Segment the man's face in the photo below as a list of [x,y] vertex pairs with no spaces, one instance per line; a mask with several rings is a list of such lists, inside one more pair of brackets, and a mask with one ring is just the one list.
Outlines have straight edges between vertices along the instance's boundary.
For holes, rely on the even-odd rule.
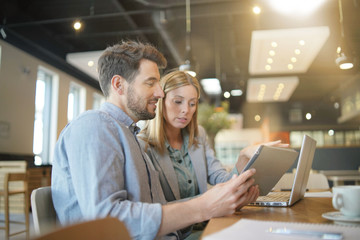
[[145,120],[151,119],[155,117],[156,104],[157,104],[159,98],[163,98],[164,94],[159,83],[160,77],[159,71],[156,63],[149,60],[144,59],[140,61],[139,72],[133,80],[131,84],[128,85],[127,92],[127,102],[128,114],[134,121]]

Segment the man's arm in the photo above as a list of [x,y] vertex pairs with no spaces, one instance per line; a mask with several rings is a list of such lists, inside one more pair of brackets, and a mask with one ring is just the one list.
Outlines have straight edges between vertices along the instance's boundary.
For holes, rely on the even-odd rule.
[[252,186],[255,180],[251,178],[255,173],[255,169],[251,169],[238,176],[234,175],[232,179],[225,183],[218,184],[202,195],[198,197],[185,202],[178,202],[162,206],[162,222],[157,236],[160,236],[181,229],[190,225],[196,223],[208,220],[211,218],[218,217],[234,213],[237,207],[248,204],[250,202],[255,201],[259,193],[258,187]]

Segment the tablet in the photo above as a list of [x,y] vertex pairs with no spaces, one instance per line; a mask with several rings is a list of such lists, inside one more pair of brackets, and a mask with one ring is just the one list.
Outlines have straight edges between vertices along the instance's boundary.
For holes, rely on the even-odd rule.
[[253,156],[249,161],[245,167],[242,172],[243,172],[251,168],[256,168],[256,173],[253,177],[255,180],[255,184],[259,185],[260,196],[264,196],[268,194],[280,179],[287,170],[293,165],[297,158],[299,153],[295,150],[290,148],[284,148],[276,147],[261,145],[257,150]]

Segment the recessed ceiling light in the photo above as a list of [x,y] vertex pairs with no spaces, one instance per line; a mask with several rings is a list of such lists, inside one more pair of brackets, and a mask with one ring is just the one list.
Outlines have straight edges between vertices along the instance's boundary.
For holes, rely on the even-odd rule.
[[88,66],[90,67],[94,66],[94,61],[90,60],[89,62],[88,60]]
[[273,59],[272,58],[268,58],[267,61],[268,64],[272,64],[273,63]]
[[256,122],[260,121],[261,119],[260,115],[255,115],[254,119],[255,119]]
[[293,92],[296,88],[299,82],[299,78],[295,76],[293,77],[284,77],[262,78],[250,78],[247,85],[247,91],[246,98],[248,102],[266,102],[283,101],[287,101],[291,96]]
[[311,113],[306,113],[306,116],[305,116],[307,120],[310,120],[312,117]]
[[264,84],[260,84],[260,87],[257,98],[259,102],[260,101],[263,101],[266,90],[266,85]]
[[295,63],[297,61],[296,57],[293,57],[289,60],[291,60],[291,62]]
[[277,42],[273,41],[272,43],[271,41],[271,46],[275,48],[277,47]]
[[303,46],[305,45],[305,41],[304,40],[300,40],[299,43],[302,47]]
[[253,13],[257,14],[257,15],[261,13],[261,8],[258,6],[254,6],[253,9]]
[[279,83],[277,88],[274,94],[273,98],[275,101],[279,100],[280,97],[283,90],[285,86],[283,83]]
[[224,97],[226,98],[230,98],[231,94],[227,91],[225,92],[224,93]]
[[341,46],[338,46],[336,52],[339,54],[341,51]]
[[82,25],[80,21],[76,21],[73,25],[73,28],[76,30],[82,29],[81,28]]
[[287,66],[289,70],[292,70],[294,68],[292,64],[288,64],[288,66]]
[[297,56],[298,55],[301,53],[300,49],[295,49],[294,52]]
[[275,51],[274,50],[270,50],[269,53],[270,56],[274,56],[275,55]]
[[266,65],[265,68],[268,72],[269,71],[271,70],[271,66],[270,65]]

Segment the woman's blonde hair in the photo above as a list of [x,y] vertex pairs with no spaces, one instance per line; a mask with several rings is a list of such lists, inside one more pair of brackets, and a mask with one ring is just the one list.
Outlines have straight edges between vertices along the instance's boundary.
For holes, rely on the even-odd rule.
[[[162,154],[165,150],[165,145],[166,135],[164,129],[164,101],[166,97],[167,93],[175,89],[185,86],[190,85],[194,86],[197,92],[198,98],[199,100],[200,96],[200,86],[198,80],[187,73],[183,71],[176,70],[167,74],[160,80],[160,84],[164,93],[164,98],[160,99],[157,105],[156,114],[155,118],[146,122],[145,126],[140,135],[140,137],[147,142],[146,149],[149,144]],[[198,114],[198,101],[196,104],[196,109],[190,122],[185,128],[189,135],[189,142],[188,146],[189,148],[193,145],[197,146],[198,143],[196,139],[198,135],[197,112]]]

